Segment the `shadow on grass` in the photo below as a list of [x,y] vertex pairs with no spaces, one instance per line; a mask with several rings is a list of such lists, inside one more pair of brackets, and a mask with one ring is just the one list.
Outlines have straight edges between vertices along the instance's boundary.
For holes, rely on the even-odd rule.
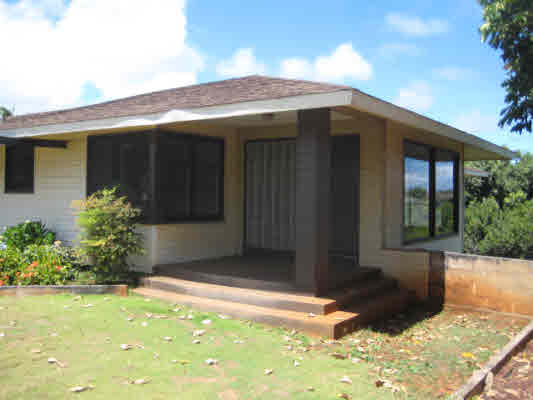
[[443,306],[439,304],[423,303],[415,303],[410,305],[402,312],[389,317],[378,320],[373,323],[365,327],[374,332],[395,336],[401,335],[405,331],[425,320],[433,317],[443,311]]

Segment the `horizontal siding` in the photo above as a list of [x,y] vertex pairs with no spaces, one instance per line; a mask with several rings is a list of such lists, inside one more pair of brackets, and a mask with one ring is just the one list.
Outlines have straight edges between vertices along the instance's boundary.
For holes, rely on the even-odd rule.
[[6,194],[4,189],[5,179],[5,146],[0,146],[0,226],[11,226],[27,220],[40,219],[51,229],[57,233],[59,239],[68,243],[76,241],[79,232],[76,223],[75,211],[72,207],[72,202],[85,198],[85,173],[86,139],[68,141],[67,149],[36,147],[35,152],[35,190],[33,194]]

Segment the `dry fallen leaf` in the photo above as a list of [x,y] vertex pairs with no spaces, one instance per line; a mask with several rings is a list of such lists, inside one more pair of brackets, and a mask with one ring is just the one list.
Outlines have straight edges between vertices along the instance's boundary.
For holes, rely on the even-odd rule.
[[462,357],[465,358],[475,359],[476,357],[475,358],[474,354],[468,352],[464,352],[463,354],[462,352]]
[[264,372],[265,375],[271,375],[273,372],[273,370],[271,369],[265,369]]
[[336,359],[343,360],[347,358],[347,356],[339,353],[330,353],[330,356]]
[[195,330],[196,331],[193,331],[192,335],[194,336],[192,337],[196,337],[203,336],[206,332],[206,330]]
[[35,354],[41,353],[41,349],[32,349],[31,352]]
[[218,364],[218,360],[209,358],[204,362],[208,365],[214,365]]
[[308,316],[309,317],[311,318],[316,317],[316,314],[312,313],[309,313]]
[[137,385],[141,385],[149,383],[152,380],[149,378],[139,378],[141,379],[136,379],[133,383]]
[[518,391],[513,389],[504,389],[504,391],[512,395],[518,397],[516,398],[520,398],[520,395]]
[[196,339],[191,342],[194,344],[199,344],[202,342],[200,340]]
[[87,386],[76,386],[69,389],[70,391],[74,393],[78,393],[83,392],[87,390],[91,390],[95,387],[91,385]]
[[300,366],[300,362],[296,360],[294,360],[293,365],[296,367]]
[[352,384],[353,383],[351,379],[349,377],[345,376],[340,379],[340,382],[348,384]]
[[315,389],[312,387],[307,387],[306,390],[310,392],[313,392]]
[[66,364],[61,362],[55,358],[51,357],[46,361],[51,364],[55,364],[61,368],[65,368],[66,366]]
[[340,393],[336,396],[339,398],[347,400],[350,400],[351,398],[348,394],[344,393]]
[[173,340],[172,337],[166,336],[162,338],[166,341],[172,341]]
[[121,344],[120,347],[122,350],[128,350],[133,349],[133,346],[129,344]]
[[225,314],[220,314],[219,313],[218,318],[223,319],[230,319],[230,316],[224,315]]
[[203,320],[201,323],[204,325],[209,325],[213,322],[211,320],[207,319]]

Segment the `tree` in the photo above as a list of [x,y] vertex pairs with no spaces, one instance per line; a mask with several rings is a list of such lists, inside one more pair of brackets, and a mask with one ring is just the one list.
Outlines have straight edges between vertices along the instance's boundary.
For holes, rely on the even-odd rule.
[[13,115],[12,111],[2,106],[0,106],[0,120],[4,120],[9,117]]
[[531,133],[533,117],[533,2],[529,0],[478,0],[483,7],[483,16],[484,22],[480,29],[482,40],[495,49],[503,51],[501,55],[507,72],[507,78],[502,85],[507,91],[505,101],[507,105],[501,112],[500,128],[506,125],[511,126],[511,131],[519,133],[526,131]]

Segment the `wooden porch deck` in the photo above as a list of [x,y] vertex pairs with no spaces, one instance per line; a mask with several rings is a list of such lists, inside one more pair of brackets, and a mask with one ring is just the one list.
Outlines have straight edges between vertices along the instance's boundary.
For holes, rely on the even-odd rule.
[[298,289],[294,283],[293,257],[289,255],[255,254],[159,266],[155,268],[154,275],[142,279],[140,287],[133,290],[139,295],[161,299],[177,304],[187,305],[198,310],[218,312],[238,318],[305,331],[310,334],[331,338],[338,338],[377,318],[399,311],[406,306],[408,292],[398,287],[395,280],[384,277],[379,269],[359,267],[345,260],[335,260],[329,265],[330,289],[326,296],[317,297],[313,294]]
[[[278,291],[283,292],[309,294],[297,288],[294,282],[294,256],[289,254],[251,254],[247,255],[236,256],[174,264],[159,265],[154,268],[154,273],[161,276],[171,277],[234,287]],[[350,260],[332,257],[329,267],[330,271],[328,287],[332,290],[366,277],[371,272],[379,272],[374,268],[360,267]]]

